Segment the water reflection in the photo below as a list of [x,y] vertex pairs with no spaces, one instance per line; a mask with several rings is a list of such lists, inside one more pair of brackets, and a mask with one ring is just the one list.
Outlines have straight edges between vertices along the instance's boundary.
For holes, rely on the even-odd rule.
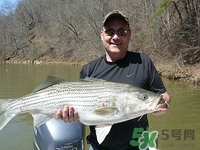
[[200,109],[198,108],[200,103],[199,99],[200,93],[200,87],[198,86],[189,85],[185,83],[182,83],[170,80],[164,79],[165,85],[166,85],[169,92],[172,97],[172,102],[171,102],[169,111],[164,115],[160,117],[155,117],[151,115],[149,115],[150,121],[150,127],[152,130],[156,130],[158,131],[160,135],[159,140],[159,147],[165,150],[165,149],[168,150],[173,149],[180,150],[185,149],[196,150],[200,149],[200,143],[199,145],[198,140],[200,137],[200,128],[199,130],[200,122],[198,116],[200,112]]
[[[64,65],[29,65],[9,64],[1,64],[0,67],[0,85],[1,83],[0,92],[1,98],[4,98],[18,97],[25,94],[30,93],[36,86],[42,82],[45,77],[49,75],[52,76],[65,79],[71,81],[78,81],[79,79],[79,74],[81,67],[75,66],[72,67]],[[6,92],[7,94],[4,93]]]
[[[186,149],[193,150],[200,150],[200,144],[198,143],[200,138],[200,123],[198,115],[200,114],[200,108],[199,110],[200,102],[199,98],[200,96],[200,87],[196,86],[165,79],[163,79],[166,86],[172,98],[172,101],[168,113],[160,117],[156,117],[150,114],[149,116],[150,126],[150,130],[155,130],[159,132],[159,145],[160,149],[165,150],[169,150],[173,149],[178,150]],[[20,97],[31,92],[34,88],[40,84],[47,75],[55,76],[61,78],[65,79],[69,81],[79,81],[79,74],[81,67],[77,66],[55,65],[24,65],[4,64],[0,64],[0,99],[3,99]],[[28,114],[24,114],[15,117],[0,133],[0,149],[4,149],[11,150],[15,149],[24,150],[32,150],[33,145],[32,143],[33,139],[32,132],[32,117]],[[194,132],[194,139],[192,139],[192,135]]]

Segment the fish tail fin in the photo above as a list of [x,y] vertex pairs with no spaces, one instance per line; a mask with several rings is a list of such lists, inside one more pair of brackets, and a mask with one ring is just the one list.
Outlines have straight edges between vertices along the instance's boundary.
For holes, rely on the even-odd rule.
[[16,114],[14,114],[10,112],[8,112],[8,109],[5,109],[10,106],[7,106],[7,102],[2,102],[2,99],[0,102],[1,102],[0,105],[0,130],[2,130],[5,126]]

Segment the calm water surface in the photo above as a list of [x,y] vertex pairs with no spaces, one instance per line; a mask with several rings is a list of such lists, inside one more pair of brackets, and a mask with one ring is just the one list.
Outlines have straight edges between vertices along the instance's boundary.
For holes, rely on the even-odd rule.
[[[176,82],[171,80],[163,79],[164,82],[172,98],[172,102],[169,109],[168,113],[162,116],[156,117],[150,114],[149,117],[150,126],[150,130],[159,132],[159,148],[162,150],[199,150],[200,148],[200,122],[199,118],[200,110],[200,87],[183,83]],[[74,66],[58,65],[30,65],[0,64],[0,99],[4,99],[15,98],[20,97],[31,92],[34,88],[40,84],[47,75],[55,76],[61,78],[65,79],[69,81],[78,81],[81,67]],[[33,150],[33,144],[32,125],[33,121],[31,115],[27,114],[23,114],[15,117],[12,121],[7,124],[5,128],[0,131],[0,150]],[[86,149],[88,146],[86,144]]]

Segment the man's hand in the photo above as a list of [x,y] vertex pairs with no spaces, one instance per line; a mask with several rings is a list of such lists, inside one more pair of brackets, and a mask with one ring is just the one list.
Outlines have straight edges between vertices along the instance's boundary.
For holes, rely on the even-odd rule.
[[73,109],[75,108],[66,105],[63,109],[58,109],[55,115],[57,119],[60,119],[64,121],[65,122],[75,122],[79,120],[78,113],[78,112]]
[[165,106],[164,108],[158,108],[158,110],[157,111],[152,113],[154,116],[159,116],[166,113],[169,108],[169,104],[171,100],[171,99],[168,93],[166,92],[162,94],[163,96],[163,98]]
[[154,116],[160,116],[166,113],[168,109],[169,108],[159,108],[157,111],[152,113]]

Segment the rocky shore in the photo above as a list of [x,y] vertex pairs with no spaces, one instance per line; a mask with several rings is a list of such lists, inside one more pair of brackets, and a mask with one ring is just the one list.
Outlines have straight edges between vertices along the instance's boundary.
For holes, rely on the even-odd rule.
[[193,65],[181,65],[183,66],[175,65],[163,65],[157,64],[156,67],[159,72],[161,76],[168,77],[166,78],[177,80],[183,82],[192,83],[198,85],[200,85],[200,63]]

